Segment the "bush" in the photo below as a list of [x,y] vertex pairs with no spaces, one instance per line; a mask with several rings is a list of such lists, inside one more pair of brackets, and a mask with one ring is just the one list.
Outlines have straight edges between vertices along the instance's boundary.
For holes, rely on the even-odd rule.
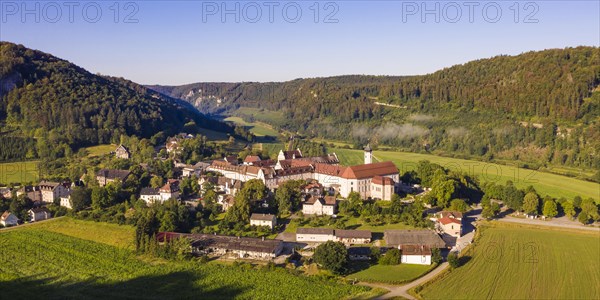
[[442,260],[441,251],[437,248],[433,248],[432,251],[432,262],[438,264],[442,262]]
[[382,265],[396,265],[400,264],[401,260],[401,253],[399,249],[394,248],[387,251],[384,256],[380,258],[379,263]]
[[447,260],[451,268],[458,268],[460,265],[460,261],[457,253],[456,252],[452,252],[448,254]]
[[585,225],[589,223],[589,217],[587,213],[585,212],[580,212],[577,218],[579,222],[580,222]]
[[343,243],[339,242],[328,241],[316,247],[313,257],[314,261],[320,265],[324,268],[338,274],[342,273],[345,268],[347,261],[347,249]]

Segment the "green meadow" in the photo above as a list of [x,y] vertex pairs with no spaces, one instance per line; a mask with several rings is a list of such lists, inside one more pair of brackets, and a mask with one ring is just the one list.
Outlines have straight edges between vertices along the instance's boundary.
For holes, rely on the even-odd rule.
[[[439,164],[449,169],[464,172],[478,177],[481,182],[492,181],[501,184],[505,184],[507,180],[511,180],[518,188],[525,188],[530,185],[534,187],[541,195],[547,194],[553,197],[564,197],[571,199],[578,195],[585,198],[592,198],[599,202],[600,200],[600,184],[569,177],[511,166],[471,160],[444,157],[426,154],[390,151],[374,151],[373,154],[375,159],[379,161],[393,161],[398,167],[401,174],[407,171],[414,170],[418,162],[424,160]],[[363,150],[337,149],[330,149],[329,152],[335,152],[338,156],[342,164],[348,165],[363,164]]]
[[225,121],[232,122],[238,125],[246,127],[250,132],[259,137],[267,136],[276,137],[279,135],[278,131],[274,129],[270,126],[264,123],[260,122],[254,122],[252,123],[244,121],[241,117],[229,117],[223,120]]
[[36,182],[39,178],[39,174],[38,167],[39,161],[24,161],[22,162],[0,163],[0,184],[17,183]]

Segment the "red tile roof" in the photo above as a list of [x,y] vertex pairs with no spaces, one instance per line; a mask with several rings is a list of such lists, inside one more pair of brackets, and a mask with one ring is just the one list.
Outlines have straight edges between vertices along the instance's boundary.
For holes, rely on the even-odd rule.
[[322,163],[315,163],[314,166],[314,172],[317,173],[326,175],[337,176],[341,176],[341,174],[345,171],[347,167],[345,167],[337,165],[333,165]]
[[445,217],[441,217],[443,218],[438,219],[439,222],[444,225],[451,224],[449,223],[461,224],[461,221],[458,220],[454,218]]
[[250,156],[246,156],[246,159],[245,157],[244,162],[249,163],[253,163],[258,161],[262,161],[261,160],[259,156],[248,155]]
[[462,219],[463,215],[462,213],[454,211],[443,211],[441,212],[440,213],[441,217],[445,217],[458,219]]
[[384,177],[378,175],[373,177],[372,182],[373,184],[384,185],[394,185],[394,180],[388,177]]
[[348,179],[360,179],[372,177],[379,175],[379,176],[397,174],[399,173],[398,169],[393,162],[387,161],[386,162],[382,162],[367,164],[352,166],[346,168],[341,177]]

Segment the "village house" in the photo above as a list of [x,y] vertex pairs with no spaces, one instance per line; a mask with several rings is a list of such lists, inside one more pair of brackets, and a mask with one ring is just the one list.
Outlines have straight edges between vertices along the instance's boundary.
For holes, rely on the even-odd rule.
[[199,177],[203,170],[204,170],[211,164],[203,162],[199,162],[193,165],[185,165],[182,169],[182,177],[190,177],[195,176]]
[[406,264],[414,264],[427,265],[431,265],[432,261],[432,252],[430,247],[426,245],[400,245],[399,248],[401,252],[401,263]]
[[453,211],[439,211],[441,212],[437,212],[435,215],[436,218],[444,218],[444,217],[456,219],[460,221],[462,221],[463,215],[461,212]]
[[239,237],[227,236],[212,234],[186,234],[166,232],[161,232],[156,235],[159,242],[163,242],[182,237],[190,239],[193,255],[229,256],[235,258],[259,259],[270,260],[280,255],[283,250],[283,242],[280,240],[275,240],[260,238]]
[[166,201],[172,198],[177,199],[179,198],[180,191],[179,188],[179,181],[174,179],[169,179],[167,183],[159,189],[159,193],[162,201]]
[[223,176],[221,176],[217,178],[217,184],[218,191],[221,191],[227,194],[229,194],[234,196],[238,193],[237,192],[241,190],[243,186],[243,182],[239,180],[231,179],[227,178]]
[[28,214],[31,222],[35,222],[50,219],[52,216],[49,210],[45,207],[36,207],[38,208],[33,208],[28,211]]
[[5,211],[0,217],[0,224],[4,226],[5,227],[14,226],[18,225],[18,219],[15,215],[8,211]]
[[130,171],[126,170],[106,169],[100,169],[96,174],[96,179],[101,187],[105,186],[109,183],[117,181],[124,182],[130,174]]
[[258,156],[253,155],[249,155],[244,159],[243,164],[246,165],[254,165],[255,163],[259,163],[261,160],[262,159]]
[[0,187],[0,197],[7,199],[12,197],[12,190],[10,188],[6,187]]
[[271,214],[263,214],[253,213],[250,218],[250,225],[255,226],[266,226],[272,229],[277,225],[277,219],[275,215]]
[[121,144],[121,145],[118,146],[115,151],[115,156],[116,158],[125,159],[130,159],[131,155],[131,154],[128,148]]
[[219,194],[217,198],[217,203],[221,205],[223,211],[226,211],[234,205],[235,201],[235,199],[233,195],[225,194]]
[[371,242],[372,235],[371,231],[363,230],[347,230],[335,229],[334,233],[336,240],[343,243],[347,245],[360,244],[367,244]]
[[224,161],[232,165],[237,165],[239,164],[238,159],[238,157],[234,155],[229,155],[231,156],[226,156],[224,157]]
[[38,186],[41,193],[42,199],[42,203],[48,203],[48,204],[52,203],[56,200],[67,194],[68,190],[65,186],[57,182],[41,181]]
[[311,182],[304,186],[303,189],[303,193],[309,195],[316,197],[318,197],[323,196],[324,190],[323,186],[315,180],[311,180]]
[[328,215],[330,216],[335,214],[337,209],[337,201],[335,196],[324,196],[326,197],[309,196],[309,199],[304,202],[302,206],[302,211],[304,215]]
[[163,200],[160,193],[159,193],[158,189],[152,188],[150,187],[146,187],[141,189],[140,194],[140,198],[148,204],[151,204],[157,202],[162,202]]
[[443,211],[435,214],[435,217],[431,219],[436,223],[436,229],[441,232],[442,232],[454,237],[460,237],[462,234],[462,219],[463,215],[459,212],[449,211]]
[[22,195],[26,195],[26,197],[30,199],[35,203],[41,204],[42,202],[42,194],[40,189],[39,186],[34,186],[26,185],[17,190],[16,195],[18,197]]
[[427,246],[431,248],[445,248],[446,246],[445,242],[441,238],[438,234],[431,230],[423,229],[414,229],[409,230],[384,230],[384,239],[386,243],[387,247],[397,248],[400,249],[400,247],[407,245],[423,245]]
[[437,225],[439,226],[439,229],[445,233],[454,237],[460,237],[462,234],[462,223],[460,220],[453,218],[443,217],[436,220],[438,221]]
[[304,242],[317,243],[329,241],[334,241],[335,239],[334,230],[325,228],[298,228],[296,232],[296,242]]
[[72,209],[71,198],[72,191],[70,189],[66,194],[60,197],[60,206],[68,208],[68,209]]
[[167,153],[176,155],[181,154],[181,153],[183,146],[181,145],[181,141],[186,139],[190,139],[194,137],[193,135],[189,134],[182,133],[168,139],[165,146]]

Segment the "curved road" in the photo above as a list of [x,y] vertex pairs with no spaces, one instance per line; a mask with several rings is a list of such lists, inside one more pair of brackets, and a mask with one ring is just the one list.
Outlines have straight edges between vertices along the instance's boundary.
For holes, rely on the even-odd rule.
[[408,299],[416,299],[408,293],[408,289],[409,290],[417,286],[429,281],[435,277],[448,267],[448,263],[444,262],[437,267],[433,270],[425,275],[407,284],[400,286],[388,285],[372,283],[360,282],[359,284],[361,285],[378,288],[386,289],[390,291],[390,292],[373,299],[389,299],[395,297],[402,297]]

